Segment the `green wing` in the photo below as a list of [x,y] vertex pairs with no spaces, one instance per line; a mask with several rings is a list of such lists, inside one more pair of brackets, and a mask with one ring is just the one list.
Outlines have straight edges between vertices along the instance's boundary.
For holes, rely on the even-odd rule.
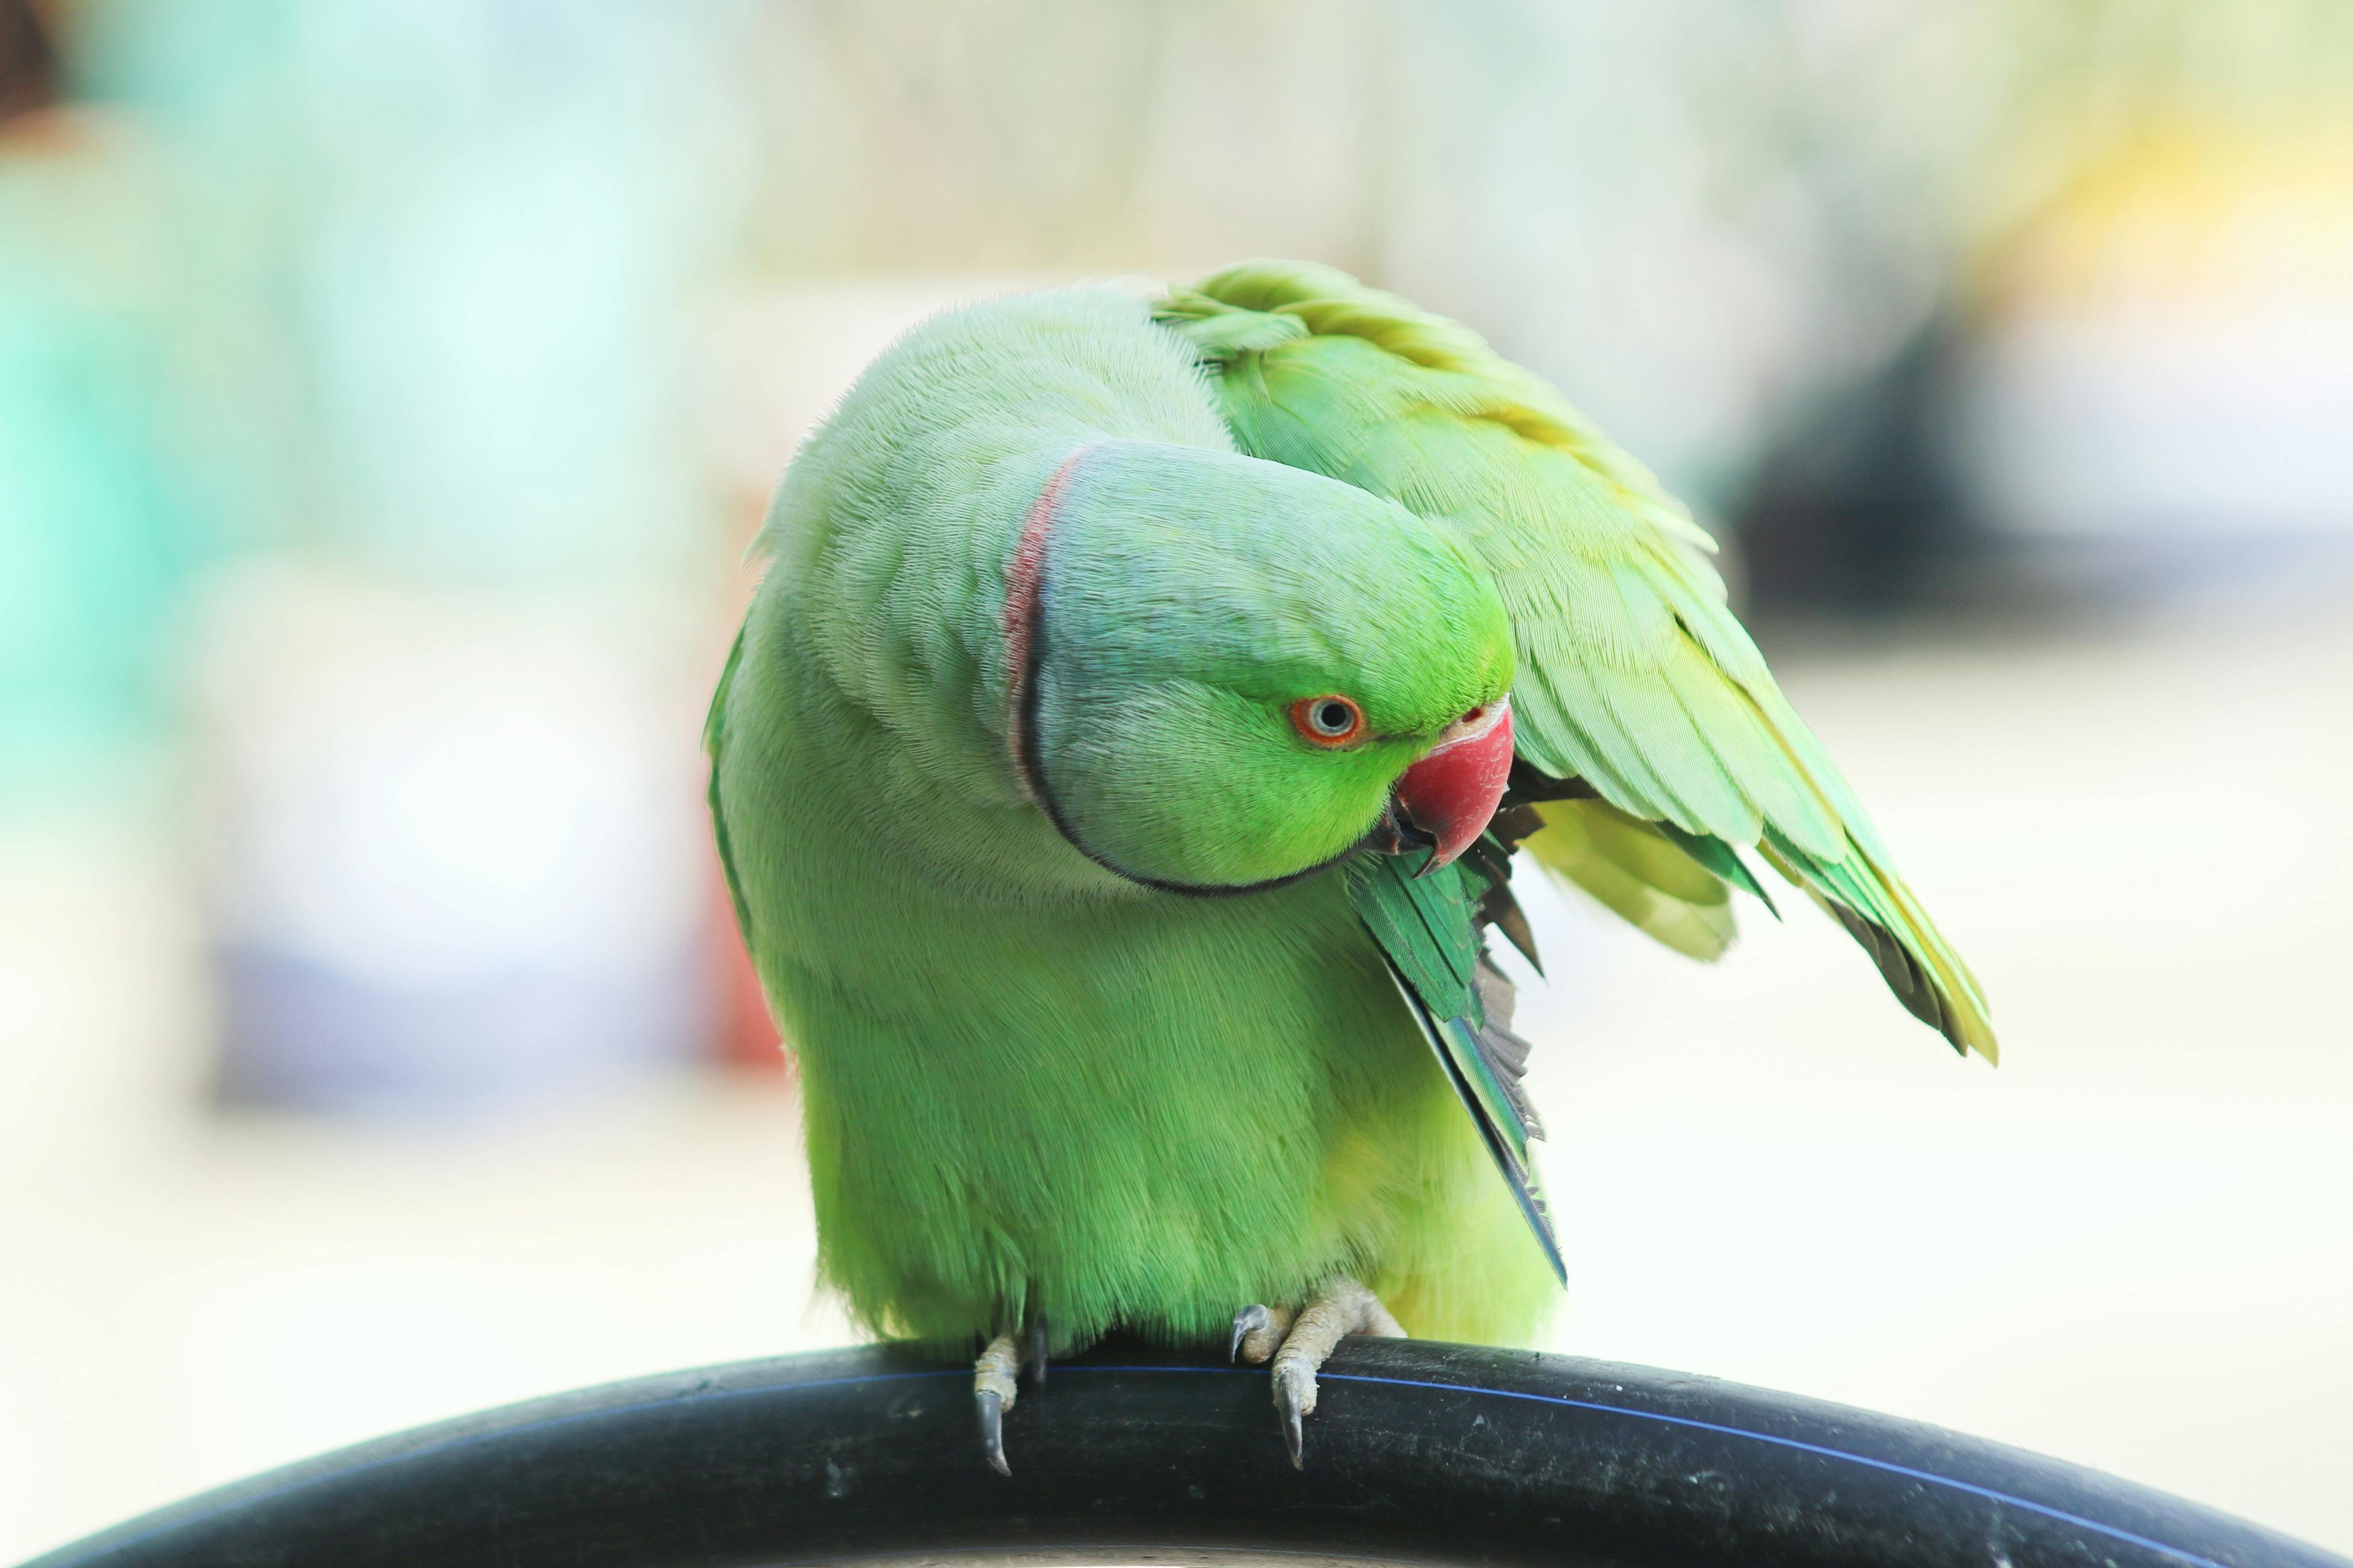
[[[1956,1046],[1994,1058],[1996,1042],[1977,983],[1905,885],[1853,795],[1775,685],[1706,559],[1714,544],[1655,479],[1538,378],[1502,359],[1471,331],[1319,265],[1268,262],[1237,267],[1160,301],[1158,318],[1189,340],[1215,374],[1224,413],[1241,450],[1350,481],[1450,527],[1492,571],[1514,623],[1520,668],[1513,697],[1520,758],[1542,780],[1581,783],[1625,818],[1657,826],[1651,838],[1725,883],[1749,880],[1733,847],[1755,847],[1860,939],[1903,1004]],[[1687,930],[1685,949],[1706,946],[1703,931]]]
[[1542,1132],[1521,1087],[1528,1045],[1508,1029],[1514,988],[1484,952],[1484,928],[1494,923],[1525,950],[1533,949],[1508,889],[1510,842],[1492,829],[1465,858],[1426,876],[1415,873],[1429,856],[1358,855],[1345,868],[1352,903],[1383,951],[1392,977],[1454,1089],[1469,1112],[1555,1272],[1566,1283],[1566,1267],[1528,1153],[1528,1142]]

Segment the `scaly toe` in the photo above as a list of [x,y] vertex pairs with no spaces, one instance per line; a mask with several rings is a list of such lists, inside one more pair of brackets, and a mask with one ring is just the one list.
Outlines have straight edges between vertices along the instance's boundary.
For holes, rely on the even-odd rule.
[[[1280,1349],[1274,1352],[1272,1371],[1273,1398],[1283,1426],[1286,1445],[1294,1468],[1303,1468],[1303,1417],[1314,1411],[1317,1400],[1316,1373],[1341,1339],[1351,1334],[1404,1338],[1403,1329],[1367,1288],[1345,1277],[1335,1280],[1293,1318],[1287,1312]],[[1247,1353],[1250,1334],[1239,1340]]]

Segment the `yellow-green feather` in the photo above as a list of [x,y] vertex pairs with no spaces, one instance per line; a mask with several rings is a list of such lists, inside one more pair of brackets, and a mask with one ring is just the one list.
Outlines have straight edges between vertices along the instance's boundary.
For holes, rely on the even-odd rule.
[[1736,937],[1736,922],[1730,905],[1731,885],[1698,863],[1655,824],[1632,816],[1602,800],[1571,800],[1539,804],[1546,828],[1524,841],[1522,847],[1544,866],[1665,946],[1699,961],[1719,959]]

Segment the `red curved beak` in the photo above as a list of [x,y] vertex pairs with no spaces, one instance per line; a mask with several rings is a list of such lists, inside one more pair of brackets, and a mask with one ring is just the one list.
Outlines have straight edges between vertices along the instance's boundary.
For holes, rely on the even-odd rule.
[[1435,840],[1436,851],[1422,874],[1453,861],[1476,840],[1496,811],[1504,792],[1514,756],[1513,725],[1507,697],[1472,711],[1448,728],[1435,748],[1406,771],[1394,792],[1397,805],[1413,826]]

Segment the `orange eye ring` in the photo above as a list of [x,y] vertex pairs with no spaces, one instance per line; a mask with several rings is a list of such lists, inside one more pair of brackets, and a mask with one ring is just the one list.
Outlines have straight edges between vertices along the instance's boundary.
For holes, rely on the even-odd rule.
[[1290,706],[1289,714],[1293,727],[1303,738],[1320,748],[1335,749],[1349,745],[1364,737],[1367,725],[1362,710],[1352,700],[1335,693],[1301,699]]

